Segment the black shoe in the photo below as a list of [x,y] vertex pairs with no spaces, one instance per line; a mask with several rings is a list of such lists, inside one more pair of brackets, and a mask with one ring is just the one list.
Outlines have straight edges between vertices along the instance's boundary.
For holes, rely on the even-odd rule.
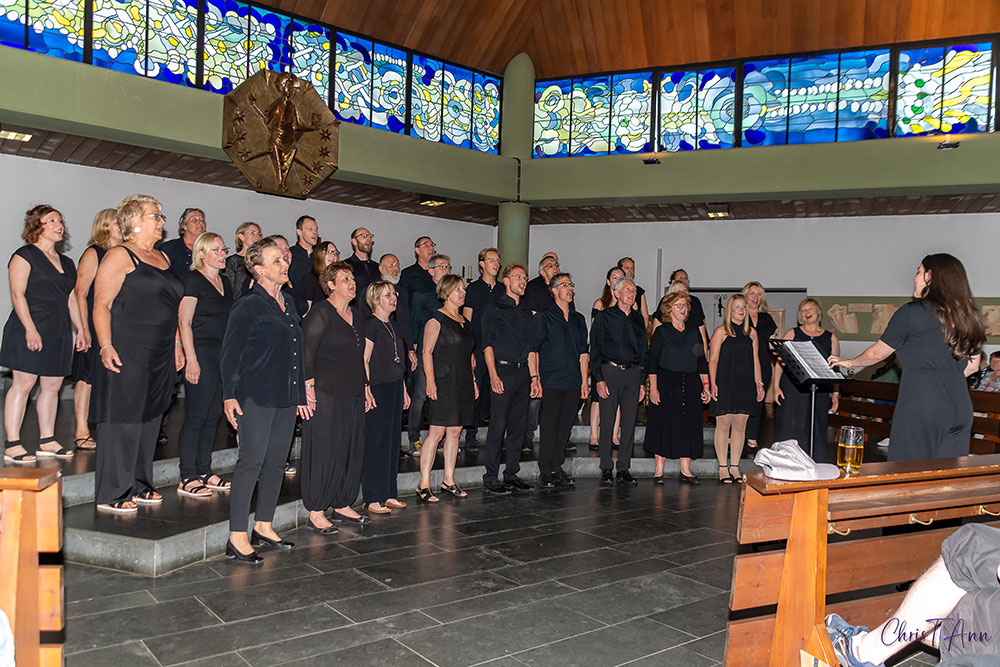
[[412,453],[409,451],[404,449],[400,449],[399,453],[399,457],[402,459],[412,459]]
[[560,485],[556,478],[550,477],[539,477],[539,488],[546,489],[552,489],[556,488]]
[[282,540],[282,539],[275,540],[267,537],[260,534],[254,529],[251,534],[250,544],[254,547],[261,547],[265,544],[278,548],[278,549],[289,550],[294,547],[294,543]]
[[680,473],[679,480],[682,483],[686,483],[692,485],[700,485],[700,481],[697,477],[692,475],[688,476]]
[[161,446],[167,444],[169,440],[167,434],[161,429],[158,434],[157,441],[157,445]]
[[513,490],[520,491],[529,491],[534,490],[532,486],[528,484],[518,477],[514,477],[513,479],[504,481],[505,485]]
[[225,554],[228,559],[234,559],[238,562],[244,562],[249,564],[258,565],[263,562],[263,558],[258,555],[256,551],[252,551],[248,554],[243,554],[238,551],[232,543],[232,542],[228,540]]
[[564,486],[575,486],[575,480],[571,477],[564,471],[560,468],[556,473],[556,477],[559,483]]
[[636,486],[638,482],[631,474],[629,470],[619,471],[617,475],[617,480],[619,484],[629,486]]
[[359,525],[366,525],[371,522],[371,518],[365,515],[360,515],[357,517],[351,517],[341,514],[335,510],[334,510],[329,520],[333,523],[351,523]]
[[599,451],[599,444],[595,444],[591,443],[587,446],[590,451]]
[[335,526],[332,525],[324,528],[321,528],[315,525],[310,518],[307,521],[309,527],[323,535],[337,534],[340,530]]
[[654,485],[664,485],[664,479],[662,475],[658,476],[654,476],[652,479]]
[[610,469],[603,469],[601,473],[600,480],[600,485],[614,485],[614,475]]
[[503,496],[509,495],[512,493],[511,489],[507,487],[507,485],[495,479],[494,481],[486,483],[484,481],[483,492],[490,495]]
[[568,453],[574,453],[577,451],[577,447],[575,444],[569,443],[568,443],[565,448],[565,452]]
[[531,440],[525,442],[522,446],[522,452],[529,453],[533,451],[533,445]]

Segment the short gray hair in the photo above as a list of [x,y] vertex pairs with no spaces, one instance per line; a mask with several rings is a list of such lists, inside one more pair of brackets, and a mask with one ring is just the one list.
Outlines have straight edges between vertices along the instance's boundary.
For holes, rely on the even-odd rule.
[[612,289],[613,292],[618,292],[626,282],[631,283],[635,286],[635,282],[631,279],[624,277],[614,282]]
[[442,254],[434,254],[428,261],[428,268],[436,268],[438,264],[442,260],[450,264],[451,260],[449,256]]

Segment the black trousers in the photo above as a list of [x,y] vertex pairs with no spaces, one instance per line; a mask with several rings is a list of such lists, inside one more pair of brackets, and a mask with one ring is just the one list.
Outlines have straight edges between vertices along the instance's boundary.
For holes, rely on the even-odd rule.
[[303,502],[308,511],[317,511],[350,506],[356,501],[360,490],[365,446],[365,423],[364,396],[336,395],[325,394],[317,391],[317,405],[313,416],[302,424],[301,486]]
[[129,501],[134,496],[147,490],[153,490],[153,460],[161,418],[157,417],[145,423],[98,423],[97,436],[101,445],[97,450],[97,458],[95,478],[95,503],[108,504],[120,501]]
[[565,446],[570,436],[579,401],[580,389],[544,389],[541,401],[541,426],[538,464],[540,478],[544,480],[551,478],[560,471],[565,459]]
[[479,396],[475,402],[474,417],[473,423],[465,429],[465,438],[467,443],[472,444],[478,432],[478,427],[482,416],[490,413],[490,405],[491,391],[486,391],[488,384],[488,372],[485,363],[485,359],[481,349],[477,349],[474,353],[475,361],[474,378],[477,385],[480,389]]
[[602,367],[602,372],[610,393],[607,399],[599,398],[600,423],[599,440],[600,466],[602,470],[611,470],[614,466],[611,454],[616,412],[620,409],[621,419],[620,423],[621,433],[617,464],[617,472],[629,470],[632,456],[638,408],[639,392],[643,384],[643,373],[637,366],[624,370],[606,363]]
[[527,422],[525,432],[525,444],[530,446],[539,422],[539,413],[541,405],[541,399],[536,398],[529,401]]
[[251,500],[256,489],[255,521],[270,523],[273,519],[284,475],[284,465],[289,451],[296,418],[296,407],[271,408],[260,406],[249,399],[241,404],[243,414],[237,417],[239,440],[238,459],[234,470],[230,494],[230,532],[244,532],[248,529]]
[[198,384],[191,384],[185,380],[185,401],[184,420],[179,435],[180,476],[182,480],[212,474],[211,461],[214,442],[219,420],[222,414],[222,403],[221,380],[219,361],[219,350],[211,348],[203,349],[196,346],[196,357],[201,370]]
[[408,388],[411,402],[408,412],[408,437],[410,445],[420,440],[420,436],[423,414],[423,409],[427,399],[426,394],[426,377],[421,356],[418,350],[418,366],[409,376]]
[[363,460],[362,487],[363,498],[366,505],[374,502],[383,503],[389,499],[398,497],[397,479],[399,458],[398,449],[400,439],[403,398],[403,385],[401,379],[395,382],[372,385],[371,390],[377,406],[365,415],[365,447]]
[[490,483],[497,480],[501,455],[501,446],[506,450],[506,459],[504,477],[506,481],[514,480],[520,470],[520,452],[524,443],[530,390],[530,374],[527,365],[519,368],[501,365],[497,362],[497,374],[503,384],[504,392],[500,394],[490,391],[490,422],[486,442],[484,483]]

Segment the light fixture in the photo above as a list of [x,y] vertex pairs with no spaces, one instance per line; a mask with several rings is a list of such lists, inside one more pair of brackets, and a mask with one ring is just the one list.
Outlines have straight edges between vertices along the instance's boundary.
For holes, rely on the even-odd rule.
[[717,219],[730,217],[729,209],[727,204],[709,204],[706,206],[707,210],[707,216],[711,219]]
[[30,141],[32,139],[33,135],[29,133],[14,132],[6,130],[0,129],[0,140],[6,140],[26,142]]
[[418,195],[420,205],[431,207],[438,207],[443,205],[447,202],[444,198],[436,196],[424,195]]
[[643,159],[643,165],[657,165],[661,164],[661,160],[654,156]]
[[942,141],[937,147],[938,150],[952,150],[956,149],[960,147],[960,141]]

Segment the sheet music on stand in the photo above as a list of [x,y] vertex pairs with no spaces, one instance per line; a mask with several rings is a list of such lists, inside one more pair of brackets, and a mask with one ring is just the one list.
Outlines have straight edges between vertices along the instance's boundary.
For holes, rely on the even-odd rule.
[[791,373],[795,380],[801,384],[811,381],[815,382],[822,381],[838,382],[846,379],[839,372],[830,368],[827,361],[811,341],[772,341],[785,364],[785,370]]

